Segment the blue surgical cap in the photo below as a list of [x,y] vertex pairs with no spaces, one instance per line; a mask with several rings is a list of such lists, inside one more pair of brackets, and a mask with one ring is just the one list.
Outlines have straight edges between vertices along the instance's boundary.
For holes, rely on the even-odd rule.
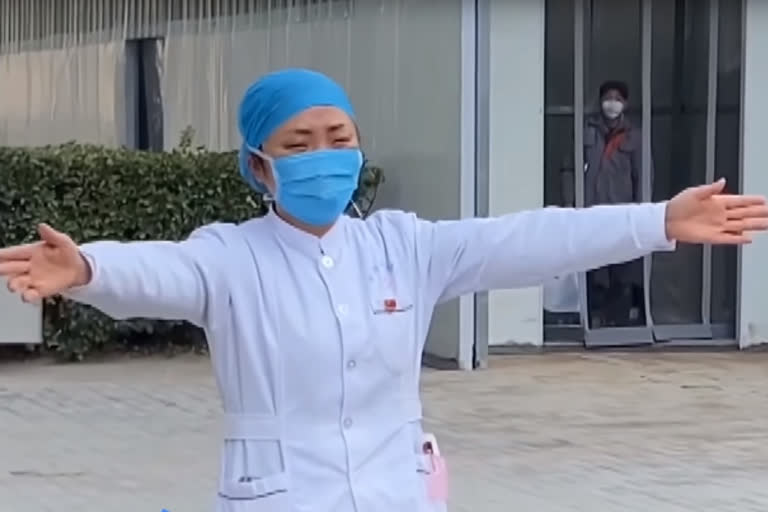
[[250,148],[258,150],[274,131],[287,121],[309,108],[321,106],[329,106],[339,108],[355,120],[354,110],[343,88],[326,75],[307,69],[286,69],[266,74],[250,86],[246,91],[239,108],[238,117],[239,128],[243,141],[239,156],[240,174],[250,186],[260,192],[266,192],[265,186],[254,178],[249,166]]

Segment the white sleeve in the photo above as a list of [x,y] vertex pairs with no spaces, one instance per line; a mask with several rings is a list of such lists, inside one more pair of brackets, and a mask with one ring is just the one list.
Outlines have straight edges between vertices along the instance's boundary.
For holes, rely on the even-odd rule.
[[91,243],[81,246],[81,251],[91,267],[92,279],[88,285],[70,290],[63,296],[79,302],[90,305],[117,319],[134,318],[138,317],[188,321],[200,327],[206,323],[211,301],[228,297],[228,291],[220,274],[225,255],[224,241],[212,225],[196,230],[187,240],[180,242],[169,242],[161,241],[124,243],[109,241]]
[[416,240],[418,259],[424,267],[421,273],[426,279],[425,287],[437,303],[469,293],[537,285],[555,276],[635,259],[660,250],[674,250],[676,244],[667,240],[665,225],[666,202],[638,204],[598,206],[584,209],[548,208],[496,217],[436,222],[418,221]]

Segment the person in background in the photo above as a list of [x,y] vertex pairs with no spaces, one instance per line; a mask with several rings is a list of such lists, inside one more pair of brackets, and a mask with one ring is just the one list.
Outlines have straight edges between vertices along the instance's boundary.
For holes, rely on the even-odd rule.
[[[632,203],[642,202],[642,137],[640,129],[631,122],[625,114],[629,103],[629,87],[625,82],[612,80],[603,83],[599,89],[600,112],[586,117],[583,139],[584,149],[584,206]],[[587,273],[588,303],[592,327],[645,325],[645,318],[642,258],[631,261],[603,267]],[[563,175],[564,191],[572,190],[574,182],[572,156],[568,156]],[[565,204],[573,204],[573,193],[569,193]]]

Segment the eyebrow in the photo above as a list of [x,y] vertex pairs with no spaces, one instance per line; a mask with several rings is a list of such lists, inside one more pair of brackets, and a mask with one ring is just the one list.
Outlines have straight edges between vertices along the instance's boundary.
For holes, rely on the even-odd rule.
[[[309,128],[303,127],[299,127],[291,130],[291,134],[293,135],[308,136],[313,134],[313,130]],[[343,123],[338,123],[328,127],[326,131],[332,132],[336,132],[346,128],[348,126]]]

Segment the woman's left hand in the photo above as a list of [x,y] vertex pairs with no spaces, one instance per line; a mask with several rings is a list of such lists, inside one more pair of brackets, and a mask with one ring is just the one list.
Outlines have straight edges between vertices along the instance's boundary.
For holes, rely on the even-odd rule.
[[768,207],[764,196],[732,195],[722,194],[726,181],[722,179],[711,184],[688,188],[677,195],[668,202],[666,210],[666,233],[668,239],[686,243],[711,244],[743,244],[751,242],[751,232],[768,230]]

